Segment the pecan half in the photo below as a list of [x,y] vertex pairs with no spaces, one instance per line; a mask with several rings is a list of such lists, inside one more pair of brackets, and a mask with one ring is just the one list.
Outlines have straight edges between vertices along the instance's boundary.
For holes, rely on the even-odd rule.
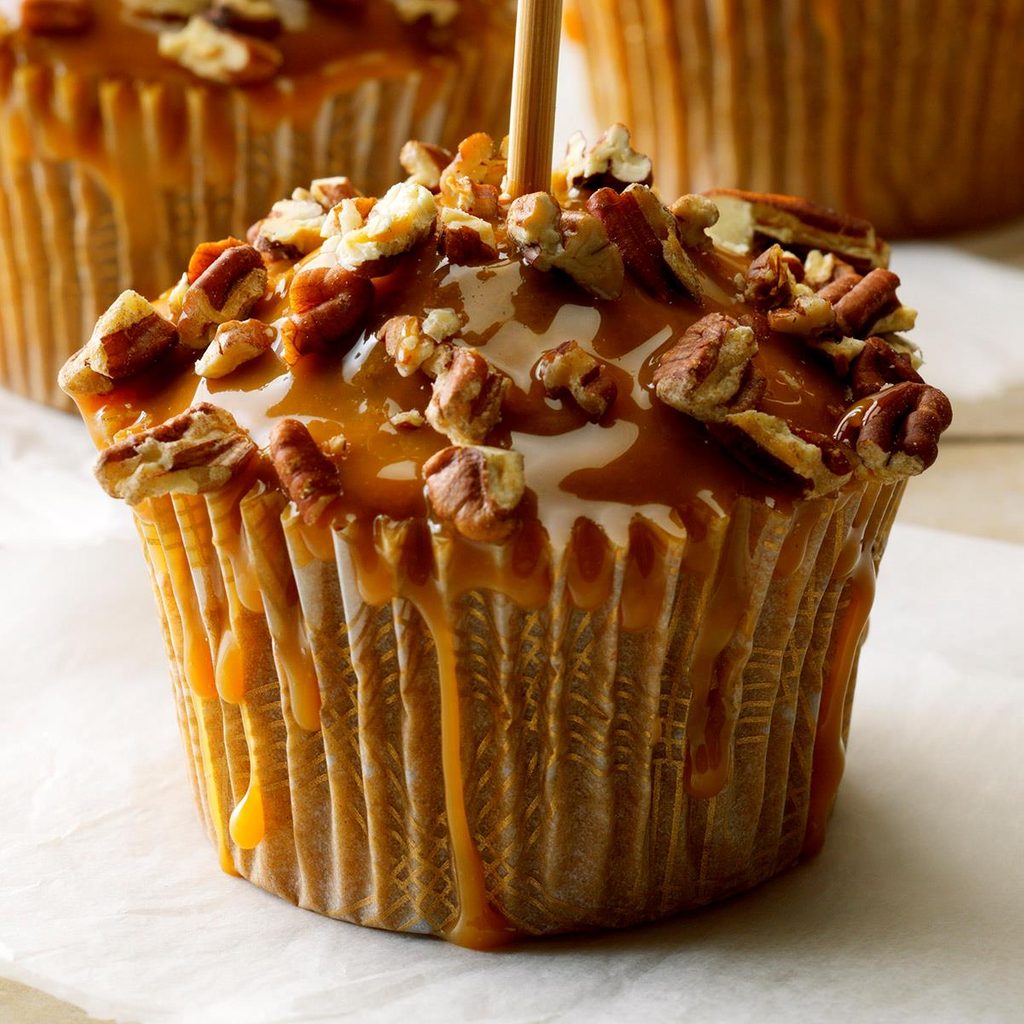
[[303,355],[318,351],[325,351],[355,337],[364,327],[372,309],[375,292],[372,282],[367,278],[337,266],[328,267],[311,266],[302,268],[293,278],[289,292],[290,315],[281,327],[284,359],[292,365]]
[[853,397],[859,400],[882,390],[886,385],[907,382],[923,383],[922,379],[916,371],[908,354],[899,352],[878,337],[869,337],[850,366],[850,381]]
[[918,474],[933,464],[937,456],[939,436],[952,423],[952,409],[948,398],[938,389],[922,383],[910,381],[897,384],[860,401],[837,426],[834,436],[838,441],[855,449],[869,473],[884,481],[891,482]]
[[21,0],[20,11],[20,24],[29,33],[42,35],[75,34],[83,32],[91,26],[93,21],[93,10],[90,0]]
[[274,327],[259,320],[252,319],[243,321],[232,321],[219,325],[209,346],[194,366],[196,374],[208,379],[216,379],[226,376],[245,363],[259,357],[269,349],[276,338],[277,333]]
[[435,430],[459,444],[479,444],[500,421],[503,400],[511,382],[506,375],[496,370],[476,351],[465,347],[455,347],[446,366],[440,369],[432,386],[432,396],[426,410],[427,420]]
[[197,494],[223,487],[255,454],[257,449],[249,435],[241,429],[230,413],[208,403],[199,403],[183,413],[157,426],[132,435],[104,450],[95,463],[94,472],[103,489],[112,496],[135,504],[147,498],[173,493]]
[[450,151],[439,146],[415,140],[409,140],[402,147],[399,154],[400,164],[409,176],[408,181],[422,186],[435,193],[440,189],[441,172],[452,162],[453,155]]
[[259,253],[250,245],[237,245],[225,249],[200,275],[190,286],[183,299],[178,329],[182,342],[192,348],[206,348],[212,328],[227,321],[246,319],[266,289],[267,273]]
[[617,387],[606,366],[588,353],[574,340],[568,340],[554,349],[544,352],[537,366],[537,375],[549,395],[554,396],[567,393],[594,422],[602,418],[617,397]]
[[896,291],[900,283],[899,277],[887,269],[876,268],[860,280],[837,301],[833,300],[837,326],[844,335],[857,336],[866,327],[879,318],[883,311],[897,304]]
[[508,538],[520,523],[515,514],[525,493],[525,481],[522,455],[516,451],[479,446],[451,446],[436,453],[423,465],[426,493],[434,514],[440,521],[449,523],[461,534],[469,539],[484,542],[499,542]]
[[847,448],[832,438],[816,432],[793,427],[780,417],[753,410],[726,415],[723,422],[715,427],[715,434],[739,461],[766,479],[797,487],[805,497],[815,497],[833,492],[849,480],[855,467]]
[[136,292],[128,290],[122,293],[100,317],[84,350],[84,360],[90,369],[113,380],[120,380],[132,376],[153,363],[174,345],[179,333],[174,325],[160,315],[148,300]]
[[161,56],[176,62],[203,79],[229,85],[247,85],[266,81],[274,77],[283,62],[283,56],[275,46],[263,40],[218,27],[202,13],[191,18],[185,27],[177,31],[161,32],[158,38],[158,49]]
[[752,363],[758,348],[752,329],[723,314],[712,313],[695,322],[679,340],[662,354],[653,377],[657,398],[671,407],[704,422],[722,421],[727,414],[752,408],[763,395],[767,383]]
[[816,294],[798,296],[791,307],[770,310],[768,314],[769,325],[775,331],[807,337],[823,333],[831,329],[836,321],[836,314],[830,302]]
[[293,419],[286,419],[276,423],[270,434],[270,455],[276,473],[284,490],[295,504],[302,519],[309,524],[317,522],[328,508],[341,494],[340,474],[334,462],[323,453],[303,423]]
[[682,247],[676,220],[647,187],[642,185],[631,185],[621,195],[607,188],[597,190],[587,201],[587,210],[603,224],[611,240],[621,253],[624,265],[645,289],[662,301],[671,301],[681,289],[696,299],[701,293],[698,269]]
[[217,241],[209,241],[198,244],[189,261],[186,278],[188,286],[193,284],[212,264],[226,249],[246,244],[239,239],[229,236],[228,238]]
[[652,163],[649,157],[634,150],[631,145],[629,129],[616,122],[603,132],[592,145],[588,146],[584,135],[578,131],[570,137],[562,170],[568,187],[578,189],[594,189],[607,186],[619,192],[632,183],[650,184],[652,173]]

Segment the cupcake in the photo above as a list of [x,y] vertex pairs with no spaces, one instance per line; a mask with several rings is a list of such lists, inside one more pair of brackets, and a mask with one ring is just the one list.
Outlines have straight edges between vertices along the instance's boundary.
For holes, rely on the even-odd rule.
[[19,0],[0,22],[0,385],[47,403],[68,405],[53,381],[60,366],[88,335],[97,317],[125,287],[155,296],[171,285],[199,242],[238,233],[297,182],[345,168],[361,188],[381,193],[400,170],[392,158],[407,137],[451,145],[477,125],[502,133],[507,123],[514,22],[513,0],[323,0]]
[[888,234],[921,235],[976,226],[1024,213],[1024,79],[1017,70],[1024,43],[1024,6],[1005,2],[987,6],[898,0],[771,2],[706,3],[702,0],[654,0],[644,5],[617,0],[575,0],[569,27],[585,48],[593,100],[602,123],[623,118],[657,160],[666,195],[718,185],[775,192],[793,192],[867,218]]
[[856,667],[880,559],[906,480],[930,465],[951,414],[946,397],[920,379],[917,349],[903,334],[914,325],[872,226],[787,197],[730,191],[684,196],[666,208],[650,189],[651,165],[618,126],[553,176],[552,191],[502,197],[503,154],[485,134],[470,136],[442,168],[418,142],[404,148],[411,175],[377,198],[345,194],[320,220],[321,244],[300,257],[259,246],[268,224],[283,238],[282,215],[259,222],[253,245],[232,239],[197,248],[181,287],[154,301],[123,293],[61,374],[100,450],[95,474],[109,494],[132,503],[163,621],[179,720],[197,804],[224,869],[307,909],[377,928],[437,934],[470,947],[489,947],[521,936],[630,925],[687,910],[751,887],[819,849],[842,771]]

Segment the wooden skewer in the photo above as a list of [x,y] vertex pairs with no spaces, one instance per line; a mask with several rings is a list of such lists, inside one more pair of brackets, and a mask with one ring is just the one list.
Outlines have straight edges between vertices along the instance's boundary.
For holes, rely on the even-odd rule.
[[512,198],[535,191],[549,191],[551,186],[553,138],[562,8],[562,0],[519,0],[515,44],[506,191]]

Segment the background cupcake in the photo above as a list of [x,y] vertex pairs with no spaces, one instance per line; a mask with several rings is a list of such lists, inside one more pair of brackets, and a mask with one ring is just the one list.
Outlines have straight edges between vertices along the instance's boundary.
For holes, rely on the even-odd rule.
[[1024,4],[1009,2],[979,5],[910,0],[841,3],[834,0],[704,2],[700,0],[574,0],[569,27],[585,48],[593,97],[600,121],[622,120],[633,127],[638,143],[656,158],[663,195],[726,186],[799,195],[872,220],[885,235],[924,234],[975,226],[1024,212],[1024,80],[1016,69],[1024,42]]
[[102,451],[95,471],[106,491],[134,505],[164,624],[181,727],[198,804],[224,868],[304,907],[364,925],[437,934],[479,948],[524,935],[628,925],[693,908],[752,886],[818,849],[840,780],[855,677],[879,560],[907,478],[930,466],[951,413],[945,397],[918,377],[915,348],[898,332],[914,325],[872,226],[796,201],[729,191],[664,206],[646,186],[651,167],[620,126],[577,148],[548,191],[500,200],[506,160],[484,134],[468,137],[444,169],[405,156],[414,173],[378,199],[343,197],[320,221],[321,246],[296,259],[258,251],[262,231],[288,231],[267,217],[254,242],[200,247],[185,286],[152,305],[133,292],[122,294],[62,375]]
[[381,192],[397,173],[396,150],[407,137],[453,143],[473,124],[503,135],[507,118],[515,4],[465,0],[360,0],[321,4],[264,0],[26,0],[0,21],[0,384],[52,405],[67,403],[53,382],[58,368],[90,332],[97,316],[124,287],[155,295],[173,283],[199,241],[237,234],[295,186],[343,166],[361,189]]

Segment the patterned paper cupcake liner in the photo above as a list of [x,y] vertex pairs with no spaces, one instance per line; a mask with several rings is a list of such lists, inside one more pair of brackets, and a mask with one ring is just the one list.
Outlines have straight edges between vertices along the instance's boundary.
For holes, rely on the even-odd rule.
[[623,121],[633,129],[638,147],[654,159],[660,192],[667,197],[720,186],[799,195],[871,220],[883,235],[925,234],[977,225],[1024,212],[1024,82],[1019,73],[1019,55],[1024,47],[1024,3],[1014,0],[985,5],[899,0],[775,2],[748,0],[708,3],[702,0],[575,0],[579,15],[574,20],[587,51],[593,97],[601,122]]
[[450,56],[430,56],[414,69],[390,66],[386,54],[332,70],[309,83],[280,79],[267,86],[240,89],[95,79],[64,69],[14,65],[0,51],[0,385],[65,410],[72,406],[55,384],[60,366],[86,341],[98,316],[124,288],[156,296],[174,283],[198,242],[242,232],[276,201],[317,176],[345,173],[370,194],[380,194],[396,177],[395,155],[408,138],[457,140],[469,131],[488,130],[500,137],[507,121],[512,42],[482,51],[464,40]]
[[730,516],[710,518],[704,537],[675,540],[637,519],[623,548],[605,544],[597,528],[581,522],[566,546],[473,547],[430,532],[423,522],[378,521],[374,528],[310,529],[297,520],[280,495],[243,480],[213,496],[153,499],[137,515],[165,627],[179,717],[198,806],[225,868],[298,905],[341,919],[392,930],[435,933],[475,946],[509,937],[634,924],[687,910],[753,886],[818,848],[841,774],[857,657],[873,592],[873,579],[903,487],[852,486],[834,497],[799,503],[792,514],[741,499]]

